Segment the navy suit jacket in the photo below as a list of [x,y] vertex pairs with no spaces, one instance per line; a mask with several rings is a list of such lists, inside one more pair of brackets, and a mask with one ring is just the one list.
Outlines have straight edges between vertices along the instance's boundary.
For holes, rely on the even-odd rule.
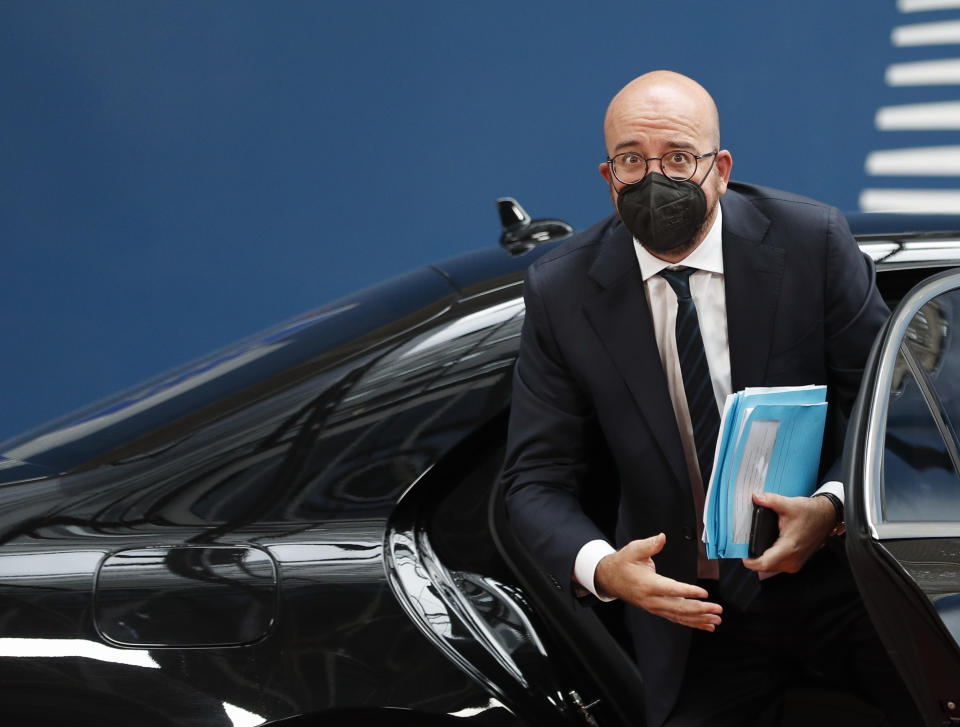
[[[697,523],[688,475],[631,235],[616,216],[611,216],[541,257],[528,270],[524,290],[526,313],[516,371],[504,473],[510,522],[556,584],[571,592],[574,560],[583,543],[608,536],[582,510],[581,490],[598,483],[590,483],[592,442],[601,437],[615,462],[620,491],[614,538],[617,546],[664,531],[666,547],[655,559],[658,573],[690,584],[697,581]],[[723,210],[722,243],[732,387],[827,384],[830,405],[849,412],[873,338],[890,313],[876,290],[872,264],[861,254],[842,215],[836,209],[793,194],[732,182],[720,202]],[[630,606],[627,619],[647,689],[649,720],[659,725],[675,701],[689,648],[690,630]]]

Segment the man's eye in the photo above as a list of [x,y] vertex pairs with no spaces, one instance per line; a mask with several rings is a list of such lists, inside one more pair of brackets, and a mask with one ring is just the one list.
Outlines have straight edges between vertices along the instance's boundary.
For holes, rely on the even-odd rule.
[[669,157],[670,161],[674,164],[683,164],[687,162],[687,156],[682,152],[672,152]]
[[624,164],[629,166],[643,164],[643,159],[640,155],[632,154],[625,154],[623,157]]

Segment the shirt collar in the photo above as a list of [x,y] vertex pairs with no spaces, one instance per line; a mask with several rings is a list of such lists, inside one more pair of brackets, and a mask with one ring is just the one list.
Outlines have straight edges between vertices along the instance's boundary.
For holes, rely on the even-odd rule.
[[714,221],[704,240],[685,258],[677,263],[670,263],[654,256],[649,252],[634,238],[634,246],[644,282],[666,268],[673,266],[689,267],[723,275],[722,238],[722,213],[721,206],[717,204],[717,213]]

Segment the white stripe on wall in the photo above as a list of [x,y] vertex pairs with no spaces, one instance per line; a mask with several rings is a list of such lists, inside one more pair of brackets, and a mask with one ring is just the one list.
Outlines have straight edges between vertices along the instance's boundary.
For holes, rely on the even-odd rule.
[[897,7],[900,12],[910,12],[960,8],[960,0],[897,0]]
[[878,130],[955,130],[960,129],[960,101],[941,102],[880,107],[875,116],[875,125]]
[[941,146],[875,151],[868,154],[865,163],[866,174],[877,176],[889,175],[896,176],[960,176],[960,146]]
[[931,213],[960,213],[960,189],[864,189],[859,196],[859,205],[861,210],[867,212]]
[[893,27],[891,34],[891,43],[896,47],[953,44],[960,43],[960,21],[946,21]]
[[960,84],[960,59],[949,59],[892,64],[888,66],[885,75],[885,81],[889,86],[937,85]]

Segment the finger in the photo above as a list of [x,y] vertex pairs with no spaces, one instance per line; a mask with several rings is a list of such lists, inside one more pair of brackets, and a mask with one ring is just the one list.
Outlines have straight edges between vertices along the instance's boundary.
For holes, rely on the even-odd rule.
[[696,617],[672,614],[667,613],[662,616],[671,622],[694,628],[702,628],[708,626],[714,627],[719,626],[722,622],[721,617],[713,615],[701,617]]
[[711,620],[719,617],[723,610],[721,606],[715,603],[681,598],[670,598],[658,597],[646,600],[644,605],[648,610],[671,614],[678,617],[702,618],[714,622],[720,622]]
[[684,620],[676,620],[675,623],[692,628],[703,630],[713,631],[720,624],[696,622],[688,622]]
[[674,614],[667,612],[663,612],[654,614],[674,623],[693,628],[712,630],[721,624],[721,619],[717,616],[712,616],[708,618],[700,618]]
[[746,568],[756,571],[775,571],[780,570],[779,563],[791,555],[791,545],[781,536],[766,550],[758,558],[749,558],[743,559],[743,563]]
[[702,617],[680,616],[675,617],[674,622],[693,627],[716,626],[720,625],[722,621],[721,617],[714,615],[709,615]]
[[679,620],[673,622],[690,628],[704,631],[713,632],[719,624],[705,623],[695,623],[691,622],[689,623]]
[[674,597],[694,599],[701,599],[709,597],[709,593],[704,588],[694,585],[681,582],[652,572],[645,578],[644,589],[647,597]]
[[763,506],[773,510],[779,514],[789,507],[789,500],[791,499],[775,493],[758,492],[753,494],[753,503]]
[[658,553],[662,550],[665,544],[666,538],[663,532],[649,538],[631,541],[623,549],[624,553],[632,560],[643,560],[649,558]]
[[713,613],[688,613],[678,610],[671,604],[667,604],[660,608],[651,608],[650,612],[673,622],[692,627],[699,628],[706,626],[718,626],[722,621],[721,615]]

